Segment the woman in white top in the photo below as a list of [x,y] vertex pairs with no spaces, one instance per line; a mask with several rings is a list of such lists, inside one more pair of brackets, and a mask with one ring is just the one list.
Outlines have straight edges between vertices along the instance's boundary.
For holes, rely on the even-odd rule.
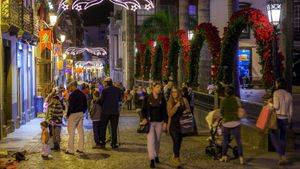
[[287,138],[287,128],[288,126],[291,122],[293,110],[293,102],[292,95],[288,92],[285,89],[285,83],[284,79],[280,79],[276,81],[276,89],[274,93],[273,94],[273,103],[272,105],[275,110],[277,118],[277,126],[278,126],[276,130],[270,130],[271,139],[274,146],[276,150],[280,157],[278,164],[281,165],[288,163],[285,155]]

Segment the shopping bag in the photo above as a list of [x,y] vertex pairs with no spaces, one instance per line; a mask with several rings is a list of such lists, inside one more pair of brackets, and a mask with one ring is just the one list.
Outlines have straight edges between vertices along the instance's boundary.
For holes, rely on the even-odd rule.
[[272,109],[270,112],[269,120],[268,124],[268,128],[271,129],[276,130],[278,128],[277,123],[277,118],[275,110]]
[[268,124],[270,112],[270,107],[266,105],[267,106],[264,106],[259,115],[258,119],[256,123],[256,127],[262,130],[265,130]]

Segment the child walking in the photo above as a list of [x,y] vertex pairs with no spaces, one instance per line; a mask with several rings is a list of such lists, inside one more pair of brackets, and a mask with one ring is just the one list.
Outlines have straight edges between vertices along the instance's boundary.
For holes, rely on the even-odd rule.
[[51,158],[51,154],[50,156],[51,150],[49,144],[49,138],[48,123],[45,121],[41,122],[40,124],[42,131],[41,137],[42,147],[42,155],[41,155],[43,159],[47,160],[47,159]]

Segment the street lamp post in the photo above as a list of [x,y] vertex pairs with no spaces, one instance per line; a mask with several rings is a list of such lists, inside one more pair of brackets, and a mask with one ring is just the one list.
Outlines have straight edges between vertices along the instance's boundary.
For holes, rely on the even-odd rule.
[[[274,28],[273,38],[272,45],[272,50],[273,66],[274,80],[278,79],[279,78],[281,77],[280,66],[280,61],[278,57],[278,39],[280,32],[280,19],[281,15],[282,1],[280,0],[268,0],[267,3],[267,9],[269,21],[273,24]],[[274,82],[275,85],[275,80]]]

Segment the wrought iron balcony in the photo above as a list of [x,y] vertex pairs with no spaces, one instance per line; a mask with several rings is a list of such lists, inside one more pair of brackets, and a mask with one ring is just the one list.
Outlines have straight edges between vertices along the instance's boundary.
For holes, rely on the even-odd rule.
[[19,4],[18,1],[13,0],[9,0],[9,1],[0,2],[2,3],[2,9],[1,13],[2,17],[2,21],[1,26],[2,26],[8,29],[9,27],[13,26],[19,28],[23,27],[22,26],[22,12],[21,14],[22,9]]
[[13,27],[24,30],[26,32],[36,36],[38,35],[38,25],[39,25],[37,16],[34,16],[32,8],[25,7],[22,2],[22,1],[11,0],[7,0],[3,2],[2,3],[2,11],[1,13],[2,17],[2,21],[1,26],[4,31],[8,31],[11,27]]
[[23,6],[21,6],[23,19],[22,20],[22,26],[23,30],[27,32],[32,34],[34,30],[33,23],[33,10],[29,8],[27,8],[22,5]]

